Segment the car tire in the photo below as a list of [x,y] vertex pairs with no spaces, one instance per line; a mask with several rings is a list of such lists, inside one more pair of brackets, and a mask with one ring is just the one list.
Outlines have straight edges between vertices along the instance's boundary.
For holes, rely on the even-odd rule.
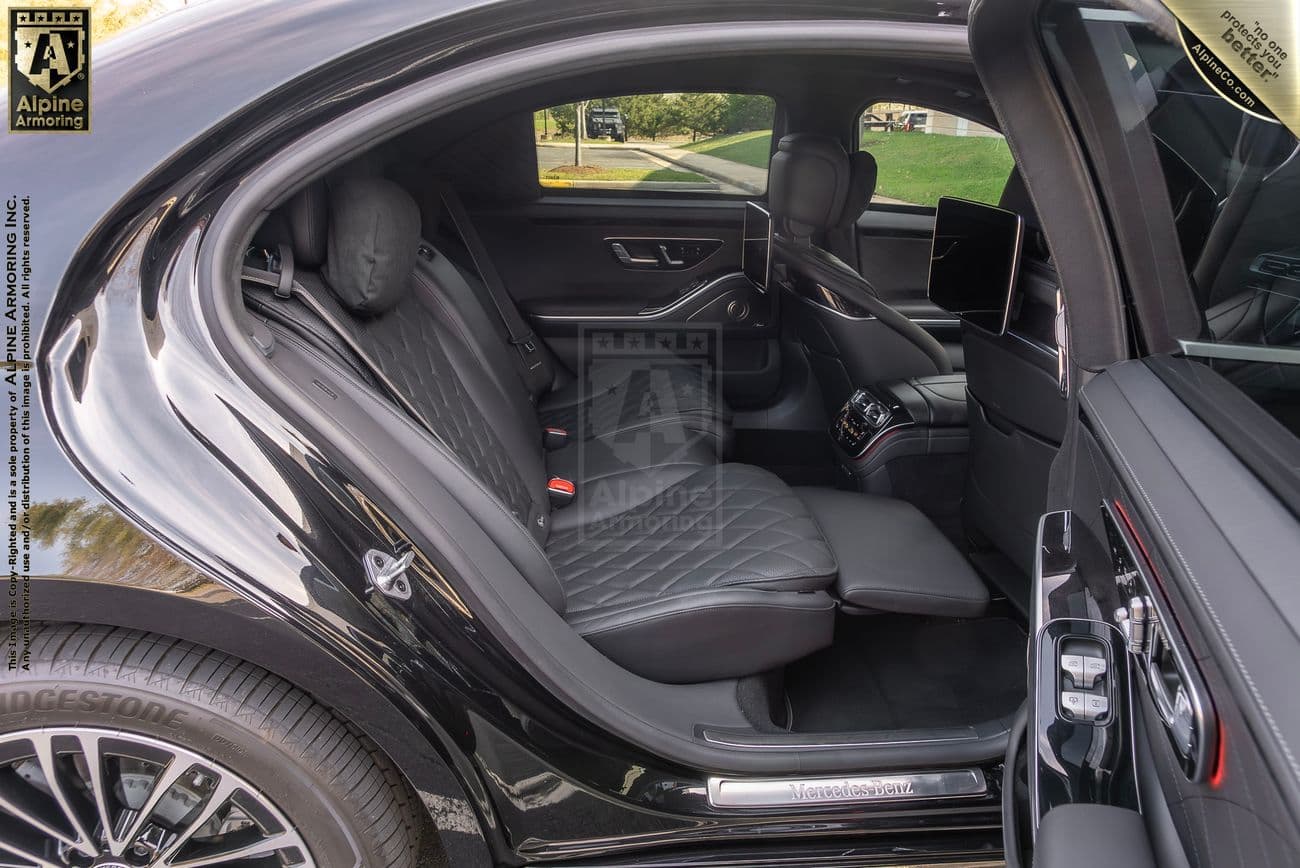
[[[385,755],[368,739],[296,686],[250,663],[195,644],[150,633],[98,625],[33,624],[29,668],[0,675],[0,764],[10,763],[42,734],[61,733],[65,752],[75,754],[79,745],[94,742],[93,755],[116,748],[118,759],[101,760],[104,792],[121,792],[122,780],[109,784],[110,770],[123,768],[123,755],[157,748],[190,763],[196,756],[218,774],[194,777],[200,784],[227,775],[232,785],[245,781],[255,808],[240,816],[244,832],[274,835],[276,816],[308,846],[306,854],[290,848],[281,855],[292,864],[323,866],[415,866],[424,818],[414,793]],[[49,765],[87,769],[91,750],[83,750],[81,760],[61,754]],[[132,806],[119,801],[102,813],[116,820]],[[253,825],[259,809],[273,818],[259,830]],[[158,768],[183,765],[159,753]],[[109,847],[102,832],[91,832],[96,847]],[[233,801],[219,813],[227,818],[237,805]],[[187,794],[179,789],[168,794],[170,801]],[[107,742],[117,734],[128,742]],[[206,798],[215,801],[215,787]],[[114,745],[144,745],[128,749]]]

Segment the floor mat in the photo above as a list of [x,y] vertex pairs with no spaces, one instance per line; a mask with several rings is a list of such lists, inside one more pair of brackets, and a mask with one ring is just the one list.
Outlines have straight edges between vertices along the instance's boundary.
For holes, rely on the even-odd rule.
[[962,725],[1013,714],[1026,695],[1026,631],[1012,619],[998,618],[958,621],[884,614],[869,616],[839,616],[834,645],[786,668],[785,685],[793,716],[793,730],[803,732],[871,731]]

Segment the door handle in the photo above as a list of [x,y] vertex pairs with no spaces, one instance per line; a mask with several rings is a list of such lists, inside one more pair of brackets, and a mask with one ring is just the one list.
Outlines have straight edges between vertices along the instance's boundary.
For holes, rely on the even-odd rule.
[[660,264],[660,260],[653,257],[638,257],[632,256],[621,242],[611,242],[610,248],[619,262],[625,266],[632,267],[658,267]]
[[663,265],[670,267],[680,267],[686,264],[684,259],[673,259],[669,251],[666,243],[659,243],[657,246],[660,260]]

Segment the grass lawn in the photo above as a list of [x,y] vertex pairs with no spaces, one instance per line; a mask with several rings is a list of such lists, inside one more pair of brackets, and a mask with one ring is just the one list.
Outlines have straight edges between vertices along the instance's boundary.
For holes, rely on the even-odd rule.
[[[933,134],[869,131],[863,134],[862,146],[876,157],[880,169],[876,192],[880,195],[920,205],[935,205],[939,196],[946,195],[992,203],[997,202],[1014,162],[1004,139],[989,137],[963,137]],[[753,131],[717,137],[681,146],[685,149],[761,168],[768,166],[771,131]]]
[[759,130],[726,135],[681,145],[682,149],[765,169],[769,164],[771,130]]
[[1003,139],[991,137],[964,137],[917,133],[869,131],[863,135],[862,146],[876,157],[879,169],[876,193],[919,205],[935,205],[939,196],[946,195],[996,204],[1013,165],[1008,146]]
[[592,165],[582,166],[563,166],[550,169],[541,173],[541,181],[578,180],[617,181],[651,181],[708,183],[710,179],[693,172],[670,169],[608,168]]

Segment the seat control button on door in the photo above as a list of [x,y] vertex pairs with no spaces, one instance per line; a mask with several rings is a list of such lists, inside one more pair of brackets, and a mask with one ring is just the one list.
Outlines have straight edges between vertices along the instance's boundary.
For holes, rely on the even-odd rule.
[[1061,669],[1071,677],[1074,688],[1080,688],[1090,686],[1084,683],[1085,677],[1085,656],[1074,654],[1063,654],[1060,658]]
[[1077,718],[1083,718],[1086,712],[1087,702],[1089,698],[1088,694],[1075,691],[1063,691],[1060,698],[1061,708],[1071,713]]
[[1103,657],[1083,656],[1083,673],[1084,677],[1081,686],[1086,689],[1091,689],[1101,677],[1105,676],[1107,671],[1107,660]]

